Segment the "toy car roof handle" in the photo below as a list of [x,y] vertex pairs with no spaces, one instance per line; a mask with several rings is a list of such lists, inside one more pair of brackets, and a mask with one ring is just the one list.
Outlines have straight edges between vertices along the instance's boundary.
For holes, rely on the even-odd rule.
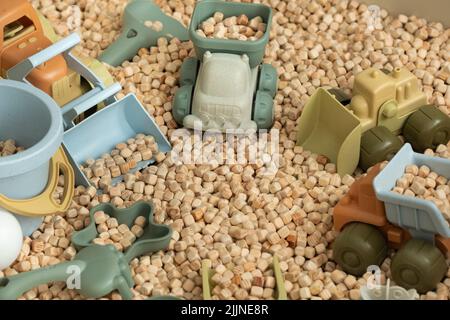
[[68,103],[62,107],[65,130],[74,126],[72,120],[90,108],[105,100],[109,104],[116,102],[114,95],[120,91],[121,87],[119,83],[115,83],[106,89],[101,79],[70,52],[75,46],[79,44],[81,40],[78,34],[74,33],[24,60],[7,71],[8,78],[14,80],[29,83],[26,78],[31,71],[35,68],[58,55],[63,54],[68,67],[76,72],[92,84],[95,87],[89,92]]
[[67,63],[69,68],[75,71],[88,81],[94,85],[95,87],[99,87],[104,88],[105,86],[102,79],[94,73],[91,69],[86,66],[76,57],[71,53],[71,49],[70,49],[63,52],[64,57]]
[[70,50],[78,44],[81,40],[79,36],[75,32],[67,37],[57,42],[35,54],[29,57],[16,65],[7,71],[7,77],[12,80],[15,80],[23,82],[27,82],[26,78],[29,73],[35,68],[56,56]]
[[67,129],[73,126],[73,122],[72,122],[75,118],[91,108],[92,107],[106,100],[111,99],[115,100],[114,95],[119,92],[122,88],[119,83],[115,83],[110,86],[104,89],[100,87],[96,87],[86,94],[70,102],[63,107],[61,111],[62,111],[65,129]]
[[50,60],[59,54],[63,54],[68,67],[76,72],[96,87],[106,88],[103,82],[91,69],[87,67],[77,58],[71,53],[72,49],[82,41],[77,33],[73,33],[68,36],[24,60],[8,70],[7,75],[9,79],[28,83],[26,78],[33,69]]
[[[72,55],[71,50],[82,41],[77,33],[74,33],[70,35],[22,61],[7,71],[7,77],[10,79],[28,83],[26,78],[31,71],[35,68],[56,56],[60,54],[63,54],[69,68],[75,71],[96,87],[104,88],[105,86],[100,78],[91,70],[87,67],[78,59]],[[110,103],[114,101],[109,101]]]

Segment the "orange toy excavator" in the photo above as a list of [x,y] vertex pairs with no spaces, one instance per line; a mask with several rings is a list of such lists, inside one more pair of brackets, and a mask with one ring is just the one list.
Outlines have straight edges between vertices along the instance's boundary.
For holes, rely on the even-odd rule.
[[[34,55],[53,44],[54,36],[49,35],[49,29],[48,22],[41,16],[37,12],[27,0],[2,0],[0,3],[0,63],[1,77],[7,78],[7,71],[24,60]],[[61,106],[75,99],[91,89],[90,83],[76,72],[70,69],[62,54],[58,54],[31,71],[26,78],[30,83],[48,94]],[[106,68],[100,63],[93,59],[83,59],[83,63],[91,69],[94,73],[98,74],[107,85],[112,84],[113,81]]]

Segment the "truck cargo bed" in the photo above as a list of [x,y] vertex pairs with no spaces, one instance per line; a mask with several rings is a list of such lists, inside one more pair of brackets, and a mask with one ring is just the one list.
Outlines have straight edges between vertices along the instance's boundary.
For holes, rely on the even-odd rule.
[[434,236],[438,234],[446,238],[450,237],[450,229],[448,224],[443,215],[434,203],[430,201],[413,197],[402,195],[391,191],[399,178],[403,176],[406,166],[412,164],[419,166],[424,165],[428,166],[431,170],[447,178],[450,178],[450,160],[436,157],[428,156],[414,152],[410,144],[405,144],[402,148],[383,170],[376,177],[373,184],[377,198],[385,203],[386,215],[390,222],[408,230],[414,238],[418,238],[431,241],[434,241]]

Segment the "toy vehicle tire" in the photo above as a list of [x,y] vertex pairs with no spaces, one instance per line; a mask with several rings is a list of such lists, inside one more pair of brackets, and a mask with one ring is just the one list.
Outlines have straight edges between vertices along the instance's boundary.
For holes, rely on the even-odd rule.
[[360,276],[367,272],[367,268],[372,265],[380,265],[387,255],[387,245],[384,235],[375,227],[364,223],[354,222],[346,226],[334,241],[333,248],[333,253],[334,259],[343,269],[346,272],[356,276]]
[[428,148],[435,149],[440,144],[446,144],[450,139],[450,118],[439,110],[438,108],[432,105],[422,106],[408,118],[403,128],[403,135],[408,142],[412,145],[413,149],[417,152],[423,152]]
[[191,113],[191,107],[193,91],[193,85],[186,85],[179,88],[175,94],[174,97],[172,109],[172,114],[176,122],[181,126],[183,125],[183,121],[185,117]]
[[365,171],[374,165],[385,160],[390,160],[401,148],[403,144],[399,138],[383,126],[377,126],[367,131],[362,135],[361,140],[359,167]]
[[197,77],[198,72],[199,62],[196,58],[191,57],[191,58],[186,59],[183,63],[181,67],[180,74],[180,86],[192,85],[196,85],[195,84]]
[[264,91],[259,91],[259,89],[256,93],[253,110],[253,116],[252,120],[256,122],[258,129],[269,129],[272,127],[274,119],[274,114],[273,99],[268,92]]
[[392,259],[391,268],[392,279],[399,285],[407,289],[415,289],[420,293],[425,293],[436,288],[436,284],[440,282],[446,273],[448,268],[445,258],[441,251],[436,247],[430,243],[423,240],[413,239],[407,242],[397,253]]
[[267,92],[272,98],[275,97],[278,88],[277,84],[278,80],[277,72],[276,70],[272,65],[268,64],[263,64],[260,66],[259,73],[259,77],[257,90]]

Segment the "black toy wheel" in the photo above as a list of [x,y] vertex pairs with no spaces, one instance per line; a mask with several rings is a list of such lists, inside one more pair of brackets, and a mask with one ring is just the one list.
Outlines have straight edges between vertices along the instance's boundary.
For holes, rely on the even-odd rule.
[[330,94],[334,95],[337,100],[343,105],[346,106],[350,104],[351,100],[351,96],[341,89],[337,88],[332,88],[327,90]]
[[385,160],[389,160],[399,151],[402,146],[402,141],[385,127],[381,126],[378,126],[367,131],[362,135],[361,142],[361,146],[359,166],[365,171],[374,165]]
[[391,264],[391,271],[393,280],[399,285],[407,289],[415,288],[420,293],[425,293],[428,291],[433,290],[442,279],[447,271],[447,263],[441,251],[430,243],[422,240],[412,239],[405,244],[397,253],[394,257]]
[[352,223],[345,227],[335,240],[333,246],[333,256],[335,261],[341,266],[344,271],[356,276],[360,276],[367,272],[368,267],[372,265],[380,265],[387,255],[387,246],[386,241],[383,235],[376,227],[367,224],[355,222],[357,223]]
[[196,58],[190,57],[192,58],[187,58],[183,63],[181,67],[180,74],[180,86],[191,85],[195,85],[195,84],[197,77],[198,72],[199,62]]
[[450,138],[450,118],[439,110],[438,108],[432,105],[427,105],[422,107],[411,115],[407,120],[403,128],[403,135],[408,142],[412,145],[413,149],[417,152],[423,152],[428,148],[435,149],[440,144],[447,144]]

